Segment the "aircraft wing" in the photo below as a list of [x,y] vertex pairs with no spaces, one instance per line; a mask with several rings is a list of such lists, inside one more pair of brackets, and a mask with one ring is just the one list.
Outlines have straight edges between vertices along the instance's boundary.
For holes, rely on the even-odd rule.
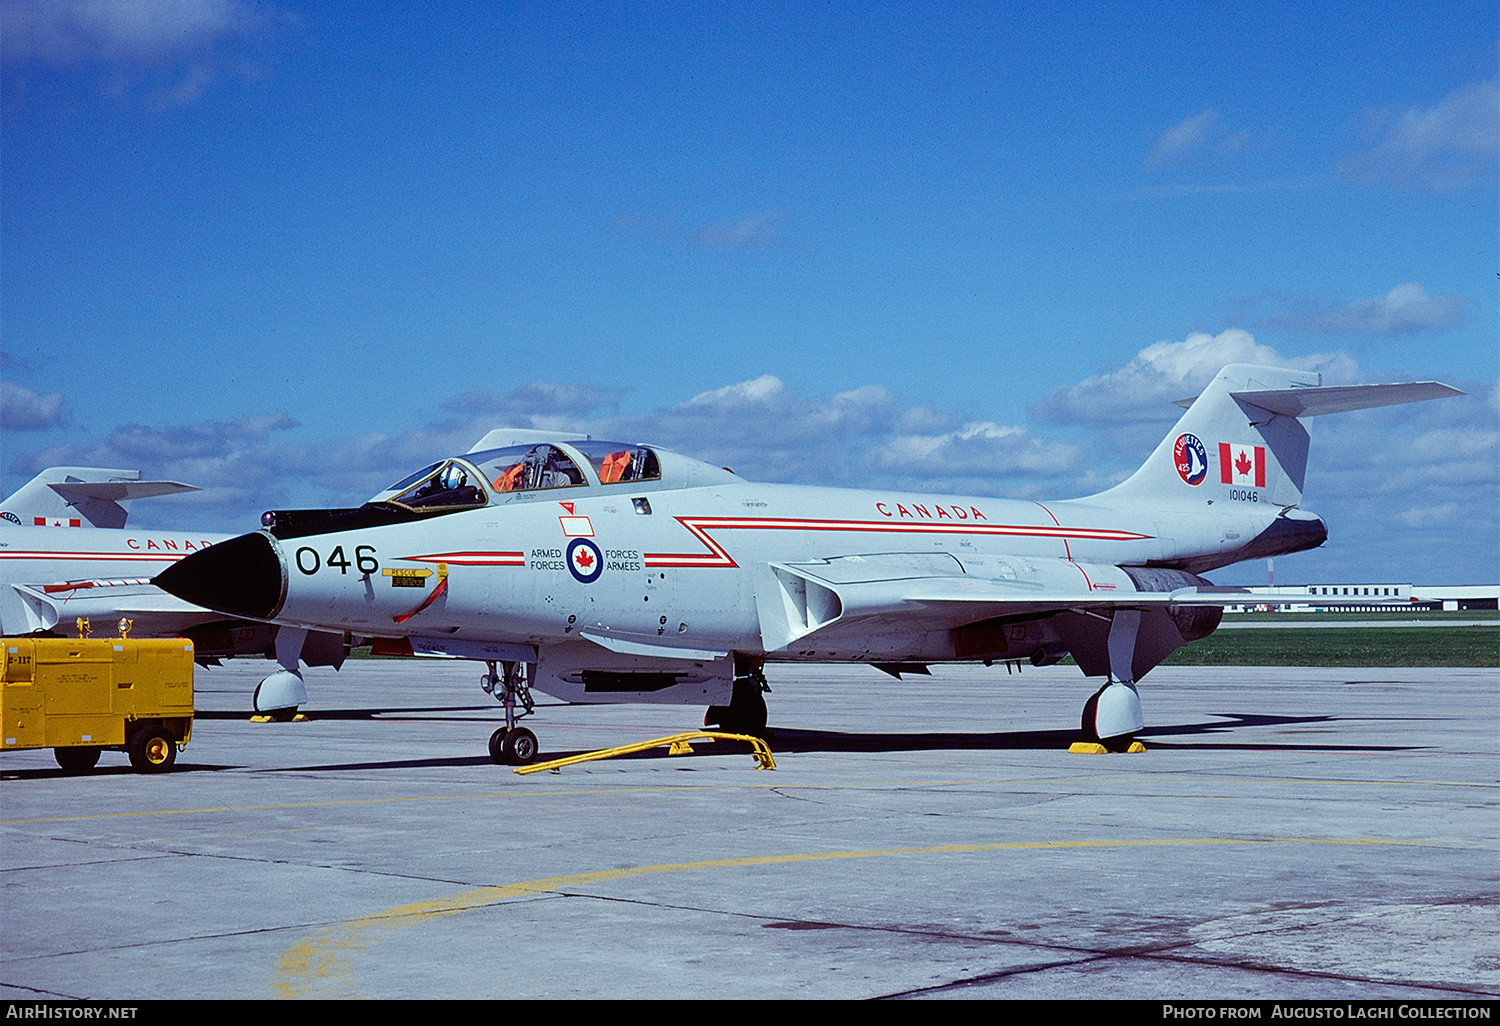
[[1306,592],[1253,593],[1241,588],[1189,586],[1157,591],[1135,590],[1128,578],[1075,589],[1058,587],[1055,581],[990,578],[968,573],[958,557],[939,552],[834,558],[810,563],[763,563],[756,576],[756,596],[763,640],[768,651],[778,651],[821,631],[875,631],[885,624],[905,630],[947,631],[995,618],[1031,619],[1065,611],[1110,617],[1114,611],[1228,606],[1249,603],[1271,605],[1305,604],[1310,600]]
[[132,632],[144,636],[172,636],[199,624],[224,620],[223,615],[190,604],[166,593],[143,579],[105,581],[79,581],[50,585],[12,585],[22,602],[27,620],[26,631],[58,630],[68,634],[79,618],[88,619],[95,634],[105,636],[115,634],[120,618],[133,621]]

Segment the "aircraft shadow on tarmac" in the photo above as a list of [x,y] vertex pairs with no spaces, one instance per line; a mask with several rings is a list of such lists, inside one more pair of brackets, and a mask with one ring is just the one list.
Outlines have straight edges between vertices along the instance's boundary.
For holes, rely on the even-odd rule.
[[[418,719],[425,721],[476,721],[474,714],[494,714],[498,707],[493,703],[468,706],[444,706],[416,707],[406,706],[319,710],[309,715],[309,719],[355,721]],[[245,721],[251,714],[241,710],[199,710],[194,713],[197,720]],[[541,702],[537,708],[544,708]]]
[[[1078,730],[875,734],[773,729],[772,752],[883,752],[965,750],[1064,750],[1082,738]],[[1338,716],[1278,716],[1258,714],[1222,713],[1219,720],[1147,728],[1138,736],[1147,747],[1177,750],[1201,749],[1210,750],[1384,751],[1406,750],[1403,746],[1358,745],[1294,742],[1272,742],[1232,739],[1194,741],[1185,739],[1202,738],[1248,728],[1329,723],[1337,722]]]
[[[774,754],[829,752],[888,754],[902,752],[1064,750],[1081,736],[1077,730],[994,732],[954,732],[854,733],[770,727],[766,739]],[[1248,739],[1192,740],[1251,728],[1334,723],[1339,719],[1333,716],[1308,716],[1302,717],[1225,713],[1216,720],[1146,729],[1140,736],[1147,747],[1168,750],[1257,750],[1261,751],[1382,752],[1412,750],[1410,746],[1329,744],[1325,742],[1260,742]],[[491,763],[487,757],[477,756],[402,760],[294,767],[294,771],[360,770],[483,765]],[[669,755],[664,747],[614,757],[611,761],[702,758],[710,755],[749,754],[750,746],[743,742],[727,741],[696,745],[693,755]],[[541,762],[584,754],[583,750],[543,751],[538,757]]]
[[[893,754],[903,752],[1065,750],[1081,737],[1076,730],[992,732],[946,732],[860,733],[771,727],[766,738],[774,754],[839,753]],[[1417,750],[1413,746],[1350,744],[1304,741],[1259,741],[1247,736],[1215,737],[1259,728],[1338,723],[1340,717],[1221,713],[1213,720],[1148,728],[1139,736],[1149,749],[1168,750],[1339,752],[1388,752]],[[492,721],[463,714],[494,711],[490,705],[467,707],[401,707],[317,711],[312,718],[330,720],[399,720],[403,718],[473,723],[478,749]],[[267,768],[264,772],[357,771],[478,766],[493,765],[485,754],[469,756],[368,761]],[[727,741],[699,745],[692,755],[669,755],[664,747],[618,756],[612,760],[689,759],[728,754],[750,754],[748,743]],[[199,763],[191,746],[181,756],[173,773],[243,769],[231,763]],[[65,776],[60,768],[0,771],[0,780],[19,780]],[[91,775],[132,774],[128,765],[100,764]],[[244,719],[245,712],[199,712],[201,719]],[[586,754],[583,750],[541,752],[541,761]]]

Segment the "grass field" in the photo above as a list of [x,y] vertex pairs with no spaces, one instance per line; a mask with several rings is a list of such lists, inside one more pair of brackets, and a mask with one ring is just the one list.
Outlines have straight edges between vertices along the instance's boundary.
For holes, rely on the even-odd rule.
[[[1259,624],[1358,621],[1362,626],[1286,627],[1265,626],[1254,629],[1223,629],[1172,654],[1163,665],[1397,666],[1500,667],[1500,614],[1493,611],[1326,614],[1252,614],[1225,618],[1225,626],[1240,623]],[[1434,621],[1431,627],[1363,625],[1383,618]],[[1444,626],[1443,621],[1486,621],[1485,626]]]
[[1500,667],[1500,626],[1480,627],[1408,628],[1299,628],[1247,630],[1223,630],[1174,652],[1163,665],[1403,666]]

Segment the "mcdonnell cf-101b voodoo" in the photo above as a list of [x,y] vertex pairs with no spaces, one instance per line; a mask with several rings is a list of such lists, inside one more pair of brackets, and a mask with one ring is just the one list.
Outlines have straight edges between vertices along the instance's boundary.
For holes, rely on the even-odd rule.
[[1316,373],[1234,364],[1217,374],[1137,472],[1113,488],[1086,498],[1049,502],[748,482],[723,469],[647,445],[610,443],[573,436],[472,452],[425,467],[357,508],[267,512],[263,530],[213,545],[176,563],[154,580],[169,593],[229,615],[372,639],[376,651],[447,655],[487,662],[483,686],[505,704],[506,724],[490,740],[496,762],[524,764],[536,756],[536,736],[515,721],[533,709],[532,687],[567,701],[706,703],[709,723],[750,734],[765,728],[764,666],[768,661],[868,663],[897,675],[938,663],[1029,660],[1041,666],[1071,655],[1086,676],[1106,679],[1084,706],[1083,734],[1116,748],[1145,727],[1136,682],[1174,650],[1215,630],[1225,605],[1246,601],[1198,576],[1229,563],[1316,548],[1328,535],[1322,519],[1300,508],[1309,439],[1304,417],[1461,394],[1435,382],[1323,387]]

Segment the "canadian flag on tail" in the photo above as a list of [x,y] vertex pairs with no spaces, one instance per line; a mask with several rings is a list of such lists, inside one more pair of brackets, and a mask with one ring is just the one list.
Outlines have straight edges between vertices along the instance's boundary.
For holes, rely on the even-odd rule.
[[1221,482],[1225,484],[1251,486],[1259,488],[1266,487],[1266,467],[1265,448],[1261,446],[1234,446],[1229,443],[1219,442],[1219,460],[1221,471]]

